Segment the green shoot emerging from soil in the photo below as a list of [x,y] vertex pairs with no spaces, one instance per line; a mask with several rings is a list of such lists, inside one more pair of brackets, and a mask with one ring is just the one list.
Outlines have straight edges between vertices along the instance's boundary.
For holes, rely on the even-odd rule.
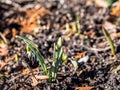
[[112,55],[114,56],[115,54],[115,49],[114,44],[108,32],[106,32],[108,31],[103,28],[102,30],[110,46]]
[[43,71],[44,71],[45,75],[47,75],[49,77],[48,81],[51,82],[55,82],[57,75],[58,70],[62,63],[62,58],[66,59],[67,56],[63,55],[64,54],[62,48],[62,40],[60,37],[57,42],[58,43],[54,43],[53,57],[52,60],[53,60],[52,63],[51,68],[48,70],[44,61],[43,57],[38,49],[36,44],[34,42],[27,38],[23,36],[16,36],[19,38],[23,40],[24,40],[24,41],[27,45],[27,49],[28,47],[31,51],[37,58],[38,59]]

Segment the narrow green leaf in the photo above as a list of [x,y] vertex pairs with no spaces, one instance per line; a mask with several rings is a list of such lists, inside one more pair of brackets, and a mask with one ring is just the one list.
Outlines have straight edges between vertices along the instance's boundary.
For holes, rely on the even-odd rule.
[[106,31],[108,30],[102,29],[103,32],[111,48],[111,51],[112,55],[115,55],[115,49],[114,44],[108,32]]
[[61,64],[62,60],[62,57],[63,51],[61,47],[58,58],[55,64],[55,67],[58,69]]
[[57,47],[60,48],[62,47],[62,38],[60,37],[57,42]]
[[57,73],[60,66],[62,62],[62,56],[63,52],[61,47],[58,58],[56,61],[52,62],[52,65],[50,69],[50,73],[51,77],[50,75],[51,78],[50,78],[53,83],[56,79]]
[[54,44],[53,51],[53,60],[54,62],[57,58],[56,46],[55,42]]
[[36,44],[34,42],[27,38],[23,36],[16,36],[19,38],[23,40],[24,40],[24,41],[28,46],[30,49],[36,56],[39,61],[40,64],[45,74],[48,75],[48,73],[46,65],[42,56],[38,49]]
[[37,47],[37,45],[32,41],[26,37],[22,36],[16,36],[16,37],[21,39],[24,40],[25,43],[29,45],[30,45],[37,50],[38,50]]
[[[62,62],[62,56],[63,52],[62,48],[58,48],[60,49],[58,50],[57,51],[55,47],[58,45],[54,44],[55,54],[54,52],[55,56],[55,59],[57,60],[53,60],[52,65],[49,71],[49,78],[50,76],[49,80],[50,82],[54,82],[56,79],[58,70]],[[57,56],[56,57],[56,55],[57,55]],[[54,56],[53,57],[54,59]]]

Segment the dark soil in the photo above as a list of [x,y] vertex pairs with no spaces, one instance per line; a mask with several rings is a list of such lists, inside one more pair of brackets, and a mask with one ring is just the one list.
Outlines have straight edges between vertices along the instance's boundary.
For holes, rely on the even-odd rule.
[[[4,75],[0,80],[0,90],[73,90],[79,87],[93,87],[93,90],[120,90],[120,49],[119,51],[120,41],[119,35],[116,34],[120,32],[120,22],[117,22],[118,17],[110,14],[112,7],[97,7],[95,3],[91,0],[33,0],[10,0],[12,3],[9,4],[3,0],[4,1],[0,1],[0,31],[2,35],[7,39],[7,44],[6,42],[8,53],[0,56],[0,74]],[[47,80],[37,80],[37,84],[34,85],[34,79],[33,79],[35,75],[44,75],[42,70],[39,64],[34,55],[29,56],[26,52],[26,48],[25,43],[21,40],[15,37],[17,35],[22,35],[27,37],[32,40],[36,43],[44,58],[47,65],[49,69],[53,52],[53,47],[54,41],[55,43],[60,36],[63,40],[63,47],[65,52],[68,56],[68,59],[66,63],[63,63],[59,70],[56,82],[52,83],[48,83]],[[45,14],[42,16],[36,16],[40,22],[38,32],[35,33],[33,30],[29,32],[27,25],[21,24],[20,21],[14,21],[22,18],[24,22],[25,19],[27,22],[29,17],[26,12],[33,9],[37,6],[41,8],[45,8],[45,10],[49,10],[49,12],[45,11]],[[103,26],[106,28],[112,37],[115,46],[116,54],[115,56],[112,55],[110,47],[102,31]],[[70,29],[74,23],[75,25],[76,19],[76,15],[79,19],[80,23],[80,28],[78,28],[81,34],[75,33],[68,33],[64,34],[65,30],[66,23],[70,24]],[[71,60],[76,61],[78,64],[78,68],[75,70],[74,66],[72,65]],[[106,26],[108,22],[115,25],[114,30]],[[78,53],[82,53],[85,52],[85,54],[79,58],[74,58]],[[87,55],[88,59],[86,62],[78,62],[82,58],[86,57]],[[17,62],[13,56],[18,55],[18,60]],[[26,69],[30,70],[29,73],[25,72]],[[112,36],[113,32],[116,35]],[[30,25],[34,24],[33,21]],[[90,1],[90,4],[86,4]],[[0,35],[1,42],[3,38],[2,39]],[[81,88],[77,90],[82,90]],[[25,30],[22,29],[25,28]],[[32,17],[32,13],[31,14]]]

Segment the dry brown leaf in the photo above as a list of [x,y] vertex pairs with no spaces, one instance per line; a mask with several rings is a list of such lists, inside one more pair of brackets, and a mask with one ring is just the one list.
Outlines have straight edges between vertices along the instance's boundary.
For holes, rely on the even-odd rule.
[[112,8],[111,15],[118,16],[120,16],[120,0],[115,3],[116,5],[116,6]]
[[[26,10],[26,12],[29,18],[25,20],[23,21],[25,22],[21,22],[22,27],[23,25],[23,30],[22,28],[21,33],[30,33],[34,31],[34,29],[39,28],[37,29],[41,29],[41,26],[37,24],[37,16],[41,16],[39,17],[42,18],[46,15],[44,14],[52,14],[50,11],[44,8],[34,8],[30,10]],[[50,26],[50,24],[49,22],[47,26]]]
[[20,33],[30,33],[31,34],[34,30],[35,29],[37,28],[41,30],[43,28],[41,26],[34,24],[29,24],[31,25],[27,25],[23,27]]
[[[20,16],[15,19],[15,18],[6,19],[6,22],[9,24],[13,23],[17,23],[18,25],[22,26],[22,28],[20,32],[21,33],[28,33],[32,34],[35,29],[38,28],[36,29],[41,29],[41,26],[37,24],[37,17],[39,16],[41,20],[46,14],[52,15],[51,14],[53,13],[51,12],[47,9],[43,8],[40,8],[40,6],[35,6],[35,7],[31,9],[27,9],[27,8],[22,10],[22,12],[25,12],[27,17],[28,18]],[[17,33],[17,29],[16,31],[13,27],[12,32],[12,33],[14,37]],[[47,24],[48,29],[49,28],[51,23],[49,21]],[[8,32],[9,30],[3,34],[5,34],[5,35],[11,32]]]
[[85,35],[88,35],[91,39],[95,38],[95,33],[92,32],[94,31],[88,31],[90,32],[85,32]]
[[113,8],[111,14],[112,15],[116,16],[120,16],[120,6],[117,6]]
[[[36,15],[40,15],[41,19],[42,18],[47,14],[50,14],[51,16],[52,12],[51,12],[47,9],[43,8],[35,8],[31,9],[27,10],[29,9],[26,10],[27,15],[31,18],[35,17]],[[31,20],[30,19],[30,21],[31,21]]]
[[[24,75],[29,74],[31,71],[29,68],[27,68],[23,70],[21,74]],[[37,70],[36,69],[32,69],[32,73],[33,72]]]
[[73,57],[77,59],[84,57],[86,54],[86,52],[82,52],[80,53],[76,53],[78,54]]
[[76,87],[75,90],[92,90],[93,87],[89,86],[87,87]]
[[[52,14],[50,11],[44,8],[37,9],[33,8],[32,11],[27,11],[27,12],[29,16],[30,17],[28,22],[30,23],[34,22],[37,16],[39,15],[41,19],[42,18],[46,15],[44,14]],[[31,12],[31,13],[30,14],[30,12]]]
[[38,83],[38,82],[34,76],[29,77],[32,79],[32,83],[31,84],[32,86],[36,86]]

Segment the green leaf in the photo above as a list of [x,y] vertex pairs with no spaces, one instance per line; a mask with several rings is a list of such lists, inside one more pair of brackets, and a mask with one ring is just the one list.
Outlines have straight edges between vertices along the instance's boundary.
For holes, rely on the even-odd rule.
[[62,38],[60,37],[57,42],[57,47],[60,48],[62,47]]
[[57,53],[56,48],[56,44],[54,42],[53,54],[53,59],[51,60],[55,61],[57,58]]
[[24,41],[33,53],[34,54],[36,55],[37,59],[38,59],[41,66],[45,74],[48,75],[48,71],[46,65],[42,56],[38,49],[36,44],[32,41],[26,37],[22,36],[17,36],[17,38],[19,38],[23,40],[24,40]]
[[103,32],[110,46],[112,55],[115,55],[115,49],[114,44],[108,32],[106,31],[108,30],[102,29]]
[[59,57],[58,55],[57,60],[52,62],[52,65],[49,72],[50,76],[50,81],[54,82],[56,79],[57,74],[58,70],[62,63],[62,56],[63,52],[61,47],[59,54]]
[[[62,63],[62,58],[63,52],[62,48],[59,48],[57,51],[55,47],[58,45],[54,44],[54,55],[56,55],[52,57],[55,59],[57,60],[53,60],[52,65],[49,71],[49,78],[50,76],[49,80],[50,82],[54,82],[56,79],[58,70]],[[55,57],[56,58],[54,58],[54,57]]]
[[45,74],[49,77],[48,81],[53,82],[57,79],[56,78],[58,70],[62,63],[62,57],[63,53],[62,46],[62,40],[60,37],[55,45],[54,43],[53,59],[53,61],[50,69],[48,72],[46,65],[42,56],[38,49],[36,44],[29,39],[25,37],[21,36],[16,36],[19,38],[23,40],[24,40],[24,41],[27,45],[28,47],[31,51],[37,58],[38,59],[41,66]]
[[58,69],[61,64],[62,60],[62,57],[63,51],[61,47],[58,58],[55,64],[55,67]]

